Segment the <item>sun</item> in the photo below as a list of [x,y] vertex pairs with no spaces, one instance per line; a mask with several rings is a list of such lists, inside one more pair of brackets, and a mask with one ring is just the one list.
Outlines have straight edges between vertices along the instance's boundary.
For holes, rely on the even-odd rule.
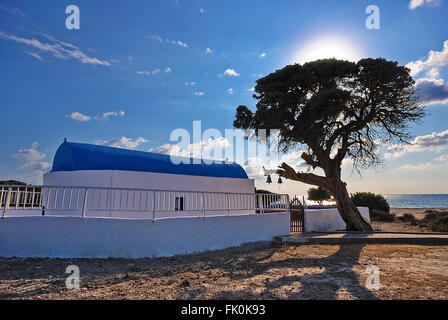
[[303,63],[320,59],[330,58],[334,58],[342,60],[354,61],[358,61],[362,56],[359,49],[351,42],[347,39],[335,37],[329,37],[316,40],[306,44],[297,52],[293,58],[294,63]]

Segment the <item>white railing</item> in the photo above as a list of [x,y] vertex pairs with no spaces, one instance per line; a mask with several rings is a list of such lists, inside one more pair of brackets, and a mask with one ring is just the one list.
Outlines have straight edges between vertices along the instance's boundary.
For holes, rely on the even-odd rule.
[[203,192],[164,190],[117,188],[58,186],[0,186],[0,208],[3,219],[7,216],[30,215],[48,215],[88,217],[112,217],[135,218],[146,218],[154,220],[162,218],[183,217],[200,217],[230,215],[257,214],[289,212],[289,197],[285,194],[226,193],[222,192]]

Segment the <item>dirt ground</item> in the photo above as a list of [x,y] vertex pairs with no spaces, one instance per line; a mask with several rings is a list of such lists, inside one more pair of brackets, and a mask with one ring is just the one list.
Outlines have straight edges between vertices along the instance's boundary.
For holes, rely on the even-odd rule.
[[[37,259],[23,258],[0,259],[0,299],[379,299],[448,299],[448,246],[384,245],[301,245],[274,243],[257,243],[224,250],[166,258],[129,260],[125,259]],[[66,267],[73,264],[79,266],[81,278],[79,290],[69,290],[65,287]],[[367,268],[370,264],[378,267],[380,286],[378,290],[366,288]]]

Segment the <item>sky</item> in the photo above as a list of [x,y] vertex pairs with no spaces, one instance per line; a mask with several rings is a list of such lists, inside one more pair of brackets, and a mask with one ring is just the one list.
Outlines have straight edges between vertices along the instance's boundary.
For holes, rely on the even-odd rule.
[[[333,57],[355,61],[365,57],[382,57],[410,67],[428,114],[423,122],[410,128],[414,144],[407,146],[386,145],[381,148],[383,166],[355,173],[348,162],[343,165],[343,174],[350,192],[365,191],[380,193],[448,193],[448,18],[448,0],[351,1],[347,0],[301,1],[230,1],[208,0],[120,1],[114,0],[72,1],[0,0],[0,105],[1,117],[0,180],[16,179],[31,183],[42,183],[42,174],[49,171],[56,150],[66,137],[69,141],[99,144],[145,151],[170,152],[177,149],[170,137],[173,130],[181,128],[193,133],[193,121],[201,121],[201,130],[216,129],[224,135],[225,129],[232,129],[236,106],[243,104],[254,110],[256,101],[252,96],[255,80],[289,64]],[[259,188],[302,196],[310,186],[298,182],[286,181],[267,185],[258,158],[248,158],[241,163]],[[366,28],[366,20],[372,12],[366,13],[368,5],[375,5],[379,10],[379,29]],[[66,21],[73,12],[65,13],[69,4],[79,7],[79,29],[68,29]],[[207,148],[229,143],[224,137],[212,139],[202,138],[191,143]],[[297,151],[281,158],[300,170],[306,170]]]

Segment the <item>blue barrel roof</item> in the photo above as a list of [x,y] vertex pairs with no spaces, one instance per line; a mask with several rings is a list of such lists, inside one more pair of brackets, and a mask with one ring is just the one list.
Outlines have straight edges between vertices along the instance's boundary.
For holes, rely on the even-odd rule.
[[175,157],[181,159],[187,160],[182,163],[176,164],[171,161],[170,155],[130,150],[97,145],[68,142],[64,142],[58,149],[55,155],[53,162],[52,172],[63,171],[98,170],[116,170],[149,172],[201,176],[234,178],[248,178],[247,174],[241,166],[236,163],[225,162],[221,161],[209,164],[200,159],[201,163],[195,164],[192,158]]

